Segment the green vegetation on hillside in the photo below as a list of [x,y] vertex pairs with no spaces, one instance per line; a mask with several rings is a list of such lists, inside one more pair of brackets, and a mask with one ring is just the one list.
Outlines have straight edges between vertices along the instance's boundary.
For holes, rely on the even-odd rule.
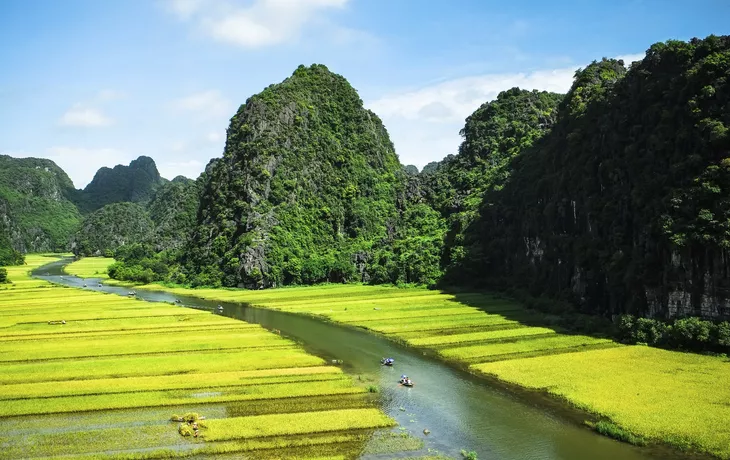
[[199,204],[199,188],[197,182],[179,175],[156,190],[147,208],[155,227],[153,239],[153,244],[158,251],[165,250],[176,250],[182,248],[187,242],[194,225]]
[[147,242],[153,236],[154,224],[143,207],[135,203],[124,202],[107,205],[89,215],[85,218],[82,226],[75,238],[74,253],[82,255],[103,255],[108,257],[113,255],[115,250],[124,245],[142,241]]
[[12,247],[9,238],[4,234],[0,234],[0,266],[13,265],[21,265],[24,261],[24,256],[19,252]]
[[606,58],[578,71],[567,95],[511,88],[478,109],[466,120],[459,154],[422,168],[401,165],[379,117],[365,108],[350,83],[321,65],[301,66],[289,78],[249,98],[230,121],[224,157],[212,160],[199,181],[161,179],[153,160],[142,156],[128,165],[102,169],[83,192],[75,191],[64,173],[48,160],[0,158],[0,263],[18,261],[18,251],[68,248],[70,236],[79,226],[79,215],[68,197],[90,210],[112,202],[87,217],[77,238],[76,253],[112,255],[121,246],[141,245],[120,254],[114,276],[137,281],[163,280],[192,285],[266,287],[327,282],[364,282],[374,284],[466,284],[496,287],[539,302],[562,301],[586,313],[608,317],[622,313],[664,319],[693,316],[729,318],[730,176],[730,132],[728,74],[730,70],[730,36],[653,44],[644,59],[627,69],[623,62]]
[[0,265],[11,263],[18,260],[17,253],[67,250],[73,233],[78,229],[80,222],[80,214],[70,199],[74,196],[73,184],[63,170],[50,160],[31,158],[13,158],[0,154]]
[[644,59],[625,70],[622,61],[602,60],[577,73],[573,86],[561,104],[553,130],[514,158],[509,166],[511,176],[502,189],[488,190],[483,199],[480,218],[467,232],[468,263],[453,272],[454,278],[525,289],[533,294],[565,299],[581,306],[585,312],[606,315],[627,312],[643,316],[730,316],[725,301],[730,283],[727,250],[730,240],[729,215],[730,171],[727,156],[730,146],[730,87],[726,80],[730,67],[730,37],[709,37],[688,42],[672,41],[652,45]]
[[155,163],[150,157],[141,156],[127,165],[117,165],[112,168],[104,167],[98,170],[93,179],[83,191],[78,191],[76,195],[76,202],[83,213],[92,212],[109,204],[123,202],[132,202],[144,204],[148,203],[157,189],[167,182],[165,179],[161,178]]
[[558,105],[564,96],[554,93],[522,90],[518,88],[512,88],[499,94],[495,100],[484,104],[466,119],[466,123],[460,134],[465,138],[456,156],[449,156],[441,162],[424,167],[421,177],[428,201],[447,221],[449,230],[445,240],[445,251],[442,264],[446,267],[458,266],[464,257],[464,232],[477,217],[484,193],[488,190],[501,189],[509,174],[509,161],[551,130],[555,122]]
[[[393,251],[405,205],[405,175],[379,117],[365,108],[357,93],[344,78],[331,72],[321,64],[308,67],[300,66],[290,78],[251,97],[231,119],[224,157],[210,162],[204,175],[198,226],[185,259],[192,281],[196,284],[257,287],[335,281],[368,280],[373,272],[377,283],[402,278],[417,282],[420,275],[402,275],[403,269],[416,269],[407,258],[414,257],[421,263],[418,252],[428,250],[428,242],[413,240],[400,250]],[[417,212],[404,219],[417,218]]]

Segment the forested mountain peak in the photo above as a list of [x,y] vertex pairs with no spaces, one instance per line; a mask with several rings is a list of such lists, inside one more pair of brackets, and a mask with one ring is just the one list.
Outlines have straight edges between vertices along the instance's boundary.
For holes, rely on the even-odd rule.
[[609,315],[628,311],[642,315],[730,317],[727,294],[730,283],[727,251],[730,246],[730,159],[730,89],[727,78],[730,67],[730,37],[709,37],[703,40],[670,41],[653,45],[644,58],[624,73],[622,63],[606,59],[579,71],[551,132],[509,164],[510,180],[504,188],[485,194],[479,222],[470,230],[470,260],[476,262],[471,276],[529,288],[530,292],[573,300],[588,311]]
[[205,172],[196,234],[188,258],[192,270],[202,270],[201,282],[231,285],[268,286],[276,284],[351,279],[356,278],[354,258],[360,257],[363,265],[374,241],[385,239],[393,231],[397,217],[396,196],[403,183],[401,167],[386,130],[377,116],[365,108],[357,93],[343,77],[329,71],[325,66],[316,64],[309,67],[301,66],[287,79],[249,98],[231,119],[223,158],[210,163]]
[[623,60],[609,59],[604,58],[600,61],[594,61],[584,69],[580,69],[576,72],[572,86],[559,107],[563,117],[572,116],[577,116],[585,110],[586,106],[589,101],[594,101],[601,97],[612,88],[614,84],[624,76],[626,72],[626,68]]
[[15,158],[5,155],[0,155],[0,187],[5,187],[13,190],[17,193],[55,199],[60,199],[71,194],[74,189],[72,182],[66,173],[51,160],[36,158]]
[[68,246],[72,233],[78,228],[80,216],[74,204],[69,201],[75,191],[72,183],[66,173],[51,160],[34,158],[14,158],[0,154],[0,252],[7,254],[15,251],[19,252],[65,250]]
[[157,188],[167,181],[160,176],[153,158],[145,156],[140,156],[128,165],[117,165],[112,168],[103,167],[98,170],[93,179],[79,195],[78,203],[80,208],[85,211],[93,211],[102,207],[107,204],[121,202],[138,202],[143,203],[148,202]]

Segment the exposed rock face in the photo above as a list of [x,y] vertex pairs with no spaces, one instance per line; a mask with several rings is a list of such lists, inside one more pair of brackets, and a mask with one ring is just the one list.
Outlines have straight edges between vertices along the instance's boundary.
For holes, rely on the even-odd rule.
[[62,250],[68,250],[71,237],[80,224],[80,216],[74,204],[69,200],[75,193],[72,182],[63,170],[50,160],[31,158],[17,159],[0,154],[0,231],[4,236],[3,240],[14,249],[23,253]]
[[144,204],[150,201],[155,191],[167,181],[160,176],[153,159],[145,156],[141,156],[131,162],[128,166],[118,165],[113,168],[104,167],[99,169],[94,178],[80,194],[77,203],[83,211],[90,212],[112,203],[123,202],[135,202]]
[[[186,257],[191,270],[202,274],[204,283],[219,282],[231,286],[265,287],[293,283],[355,279],[359,277],[353,257],[387,236],[387,227],[397,219],[396,196],[403,183],[403,172],[387,133],[378,116],[364,108],[359,96],[343,77],[332,73],[323,65],[300,66],[291,77],[250,98],[231,119],[223,158],[210,162],[203,177],[201,204],[193,243]],[[363,265],[361,254],[356,264]]]

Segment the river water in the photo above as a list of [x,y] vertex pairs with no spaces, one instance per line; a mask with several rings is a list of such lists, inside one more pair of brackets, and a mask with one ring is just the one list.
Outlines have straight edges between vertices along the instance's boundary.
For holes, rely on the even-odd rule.
[[[639,448],[600,436],[566,417],[566,413],[556,406],[550,407],[540,398],[531,398],[477,378],[424,355],[416,349],[405,347],[373,334],[307,317],[231,303],[213,302],[191,297],[183,297],[161,292],[136,289],[137,297],[151,302],[182,302],[181,307],[201,309],[281,331],[282,335],[301,343],[309,352],[329,360],[342,360],[341,367],[348,373],[379,386],[383,410],[414,436],[424,440],[427,448],[459,459],[461,449],[477,452],[479,459],[502,460],[512,459],[529,460],[629,460],[669,458],[669,452]],[[130,289],[110,286],[99,286],[96,279],[83,279],[63,274],[62,267],[70,261],[66,260],[38,268],[35,273],[38,278],[69,286],[127,296]],[[407,374],[416,384],[411,388],[399,386],[396,382],[401,374]],[[394,367],[380,366],[381,357],[394,357]],[[430,429],[430,434],[424,436],[423,429]],[[392,453],[380,458],[393,458]],[[414,456],[412,452],[401,456]],[[224,308],[219,313],[218,304]]]

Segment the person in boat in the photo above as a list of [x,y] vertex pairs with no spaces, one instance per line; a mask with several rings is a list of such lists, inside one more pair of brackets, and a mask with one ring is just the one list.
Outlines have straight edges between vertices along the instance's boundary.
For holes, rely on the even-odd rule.
[[407,375],[403,374],[405,375],[401,375],[399,382],[400,383],[402,384],[406,382],[408,379]]

